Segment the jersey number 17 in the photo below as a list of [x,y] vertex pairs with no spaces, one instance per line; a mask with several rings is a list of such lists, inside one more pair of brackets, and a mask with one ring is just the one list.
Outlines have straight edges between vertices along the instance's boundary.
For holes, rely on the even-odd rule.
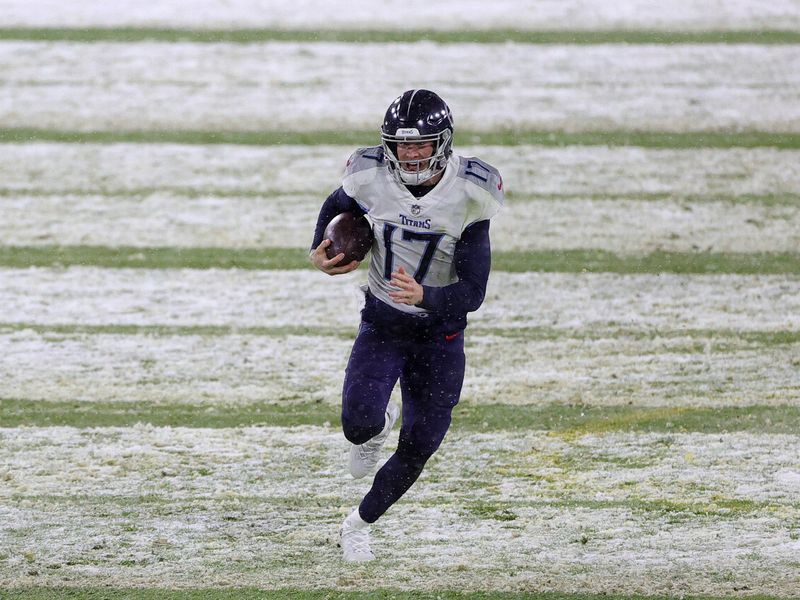
[[[421,284],[429,269],[437,247],[444,234],[440,233],[424,233],[402,229],[402,239],[405,241],[418,241],[426,244],[419,264],[414,272],[413,277],[417,282]],[[395,225],[384,223],[383,237],[385,250],[384,278],[389,280],[393,271],[394,255],[392,248],[392,236],[398,227]]]

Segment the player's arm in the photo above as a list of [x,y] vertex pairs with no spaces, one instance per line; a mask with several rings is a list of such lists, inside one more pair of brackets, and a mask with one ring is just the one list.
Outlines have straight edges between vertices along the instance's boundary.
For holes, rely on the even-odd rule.
[[328,260],[325,250],[331,241],[323,239],[326,226],[334,217],[343,212],[350,211],[360,215],[365,213],[356,200],[345,193],[342,187],[338,187],[324,202],[319,212],[309,256],[313,265],[320,270],[328,274],[333,275],[350,272],[358,267],[358,261],[353,261],[346,265],[339,265],[344,255],[343,253]]
[[345,193],[342,187],[340,187],[329,195],[323,204],[320,210],[317,221],[313,241],[311,247],[312,251],[317,248],[323,240],[324,232],[327,225],[335,216],[344,212],[350,211],[360,215],[366,214],[364,210],[356,200]]
[[[491,265],[491,250],[489,236],[489,220],[483,220],[472,224],[465,229],[454,250],[454,265],[459,281],[443,287],[436,287],[418,284],[406,273],[393,273],[392,284],[401,289],[394,301],[414,304],[448,318],[457,318],[480,307],[484,298]],[[420,292],[422,296],[421,300],[415,301]]]

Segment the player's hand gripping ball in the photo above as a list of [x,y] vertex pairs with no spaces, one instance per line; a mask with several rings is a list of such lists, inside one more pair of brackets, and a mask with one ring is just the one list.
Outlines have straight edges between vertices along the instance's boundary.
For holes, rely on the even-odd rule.
[[344,265],[354,261],[362,261],[373,244],[373,234],[371,225],[364,216],[358,215],[351,212],[344,212],[333,218],[328,224],[324,233],[324,239],[331,239],[331,244],[325,249],[327,257],[331,259],[341,253],[345,254],[344,258],[337,264]]

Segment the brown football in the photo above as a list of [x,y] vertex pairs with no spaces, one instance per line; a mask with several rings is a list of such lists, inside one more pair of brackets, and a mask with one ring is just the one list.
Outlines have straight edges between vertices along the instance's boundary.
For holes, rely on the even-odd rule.
[[362,261],[373,244],[373,234],[371,225],[364,216],[349,212],[343,212],[332,219],[325,228],[324,239],[330,239],[331,243],[326,249],[326,256],[330,259],[343,252],[346,256],[338,265],[345,265],[354,260]]

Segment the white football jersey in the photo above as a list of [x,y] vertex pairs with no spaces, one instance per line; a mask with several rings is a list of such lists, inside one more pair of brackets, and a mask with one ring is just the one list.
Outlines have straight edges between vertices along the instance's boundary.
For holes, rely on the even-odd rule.
[[398,310],[415,314],[428,312],[420,307],[394,303],[388,294],[392,289],[389,284],[390,274],[401,266],[421,284],[440,288],[458,281],[453,261],[455,246],[465,228],[478,221],[489,219],[497,213],[503,204],[504,195],[502,179],[495,168],[476,158],[451,155],[441,180],[424,196],[417,198],[394,178],[384,158],[382,146],[358,149],[348,161],[342,184],[344,192],[357,201],[372,224],[374,235],[368,278],[371,294]]

